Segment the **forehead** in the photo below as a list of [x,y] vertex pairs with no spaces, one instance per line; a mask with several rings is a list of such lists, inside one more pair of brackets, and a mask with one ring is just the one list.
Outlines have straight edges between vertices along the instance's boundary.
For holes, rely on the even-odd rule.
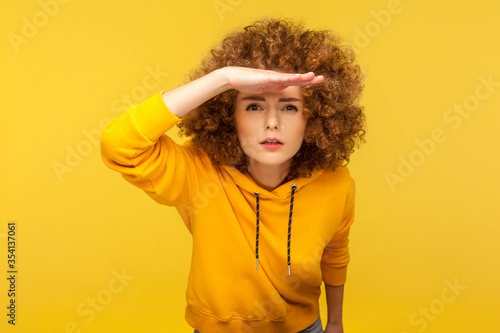
[[290,86],[282,90],[274,92],[272,91],[268,91],[260,94],[252,93],[238,92],[236,99],[236,102],[240,102],[244,99],[263,100],[279,100],[285,98],[294,98],[302,100],[303,96],[302,89],[300,86]]

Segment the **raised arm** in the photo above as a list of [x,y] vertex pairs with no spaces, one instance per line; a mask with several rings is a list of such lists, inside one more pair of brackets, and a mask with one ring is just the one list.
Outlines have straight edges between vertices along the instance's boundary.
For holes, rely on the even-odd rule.
[[314,85],[323,81],[323,76],[314,76],[314,73],[298,74],[289,74],[273,71],[239,67],[225,67],[214,71],[200,78],[168,91],[164,92],[162,96],[165,103],[171,112],[175,115],[180,118],[206,101],[215,96],[229,89],[235,89],[242,92],[259,94],[268,91],[278,91],[292,85],[299,86]]

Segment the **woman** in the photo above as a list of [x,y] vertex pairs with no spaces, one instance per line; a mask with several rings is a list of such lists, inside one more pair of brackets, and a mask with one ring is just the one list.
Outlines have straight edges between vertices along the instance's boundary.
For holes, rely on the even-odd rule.
[[[349,260],[348,235],[354,216],[354,182],[345,166],[356,144],[364,139],[364,115],[358,101],[363,88],[362,76],[351,49],[344,47],[332,31],[312,31],[287,20],[264,19],[230,34],[209,53],[187,83],[169,91],[162,91],[138,105],[134,105],[110,123],[101,136],[102,156],[106,165],[122,174],[126,180],[142,189],[159,203],[176,207],[193,237],[193,253],[187,293],[186,321],[199,332],[323,332],[318,303],[321,285],[325,283],[328,314],[325,333],[343,333],[342,316],[343,289]],[[192,139],[181,147],[163,133],[178,123],[183,133]]]

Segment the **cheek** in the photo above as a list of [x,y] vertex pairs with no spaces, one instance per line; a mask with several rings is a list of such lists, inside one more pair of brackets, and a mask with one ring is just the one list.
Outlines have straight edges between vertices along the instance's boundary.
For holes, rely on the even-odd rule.
[[299,140],[299,137],[301,142],[304,136],[307,122],[304,118],[304,120],[298,121],[295,125],[293,129],[294,137],[298,138]]
[[256,134],[255,122],[248,119],[240,114],[237,114],[235,117],[237,134],[240,140],[241,141],[245,141],[253,138],[257,135]]
[[243,121],[240,119],[236,118],[236,128],[238,139],[239,137],[240,144],[244,144],[248,139],[251,131],[250,130],[248,127],[247,122]]

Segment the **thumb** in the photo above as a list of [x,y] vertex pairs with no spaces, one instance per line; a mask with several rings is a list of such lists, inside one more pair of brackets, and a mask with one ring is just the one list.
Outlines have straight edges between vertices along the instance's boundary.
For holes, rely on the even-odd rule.
[[270,91],[274,92],[283,90],[289,86],[285,85],[275,85],[273,86],[267,87],[263,90],[266,91]]

